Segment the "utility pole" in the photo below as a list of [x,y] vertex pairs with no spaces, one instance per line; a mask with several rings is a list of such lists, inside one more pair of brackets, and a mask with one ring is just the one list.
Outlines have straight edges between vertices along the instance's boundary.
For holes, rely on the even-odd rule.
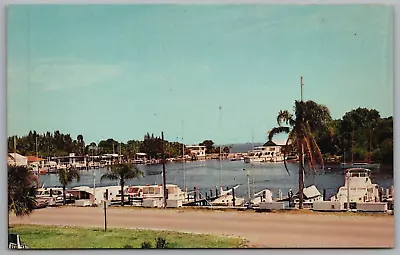
[[162,138],[162,161],[163,169],[162,167],[163,180],[162,178],[163,185],[162,183],[163,189],[163,207],[166,208],[167,200],[167,193],[166,182],[165,165],[165,154],[164,138],[164,134],[165,133],[161,132]]
[[104,228],[106,232],[107,230],[107,215],[108,199],[108,190],[107,188],[104,194],[104,200],[105,200],[103,205],[104,213]]

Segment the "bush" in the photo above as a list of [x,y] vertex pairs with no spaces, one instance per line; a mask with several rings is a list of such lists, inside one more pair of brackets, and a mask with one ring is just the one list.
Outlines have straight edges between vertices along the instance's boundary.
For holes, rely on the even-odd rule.
[[150,242],[145,241],[141,244],[141,248],[143,249],[147,249],[152,248],[152,246]]
[[166,248],[166,241],[165,239],[161,237],[157,237],[156,240],[156,248],[161,249]]

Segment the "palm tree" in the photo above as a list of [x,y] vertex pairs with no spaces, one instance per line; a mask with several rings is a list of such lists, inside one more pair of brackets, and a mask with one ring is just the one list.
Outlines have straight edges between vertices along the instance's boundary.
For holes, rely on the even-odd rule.
[[80,180],[80,176],[79,172],[75,167],[71,166],[66,169],[59,169],[58,172],[59,177],[59,181],[63,188],[63,203],[65,206],[66,202],[66,186],[70,183],[75,179],[79,182]]
[[[305,102],[295,100],[295,115],[286,110],[278,112],[277,121],[278,126],[270,130],[268,137],[270,141],[276,134],[283,133],[289,134],[286,143],[286,147],[290,146],[298,152],[300,157],[299,166],[299,208],[301,209],[303,205],[304,173],[305,173],[304,162],[305,158],[308,165],[308,170],[314,173],[316,170],[318,163],[323,170],[324,166],[323,157],[314,137],[313,132],[319,129],[323,126],[326,125],[331,118],[327,107],[318,104],[312,101]],[[286,171],[289,173],[286,162],[286,150],[284,150],[284,163]]]
[[109,172],[104,174],[101,176],[101,180],[105,179],[114,180],[119,180],[121,188],[121,206],[125,205],[124,204],[124,189],[125,181],[131,179],[135,179],[141,176],[143,176],[143,173],[138,169],[136,165],[129,163],[122,163],[118,164],[115,164],[108,168]]
[[16,216],[22,217],[22,216],[30,214],[36,206],[36,192],[38,185],[38,180],[36,175],[28,168],[24,166],[15,166],[11,165],[13,166],[8,166],[8,212],[14,212]]

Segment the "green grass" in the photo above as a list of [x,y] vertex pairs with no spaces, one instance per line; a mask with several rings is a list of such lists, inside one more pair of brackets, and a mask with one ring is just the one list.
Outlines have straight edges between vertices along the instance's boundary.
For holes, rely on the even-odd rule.
[[146,241],[151,243],[154,248],[157,236],[166,239],[166,248],[245,248],[247,243],[243,239],[232,237],[218,236],[199,234],[182,233],[169,231],[141,230],[137,229],[121,229],[113,228],[107,229],[107,232],[100,228],[90,228],[72,227],[54,226],[32,225],[15,225],[9,227],[9,232],[19,234],[23,242],[33,249],[63,249],[67,248],[74,249],[97,248],[122,248],[126,247],[141,248],[142,243]]

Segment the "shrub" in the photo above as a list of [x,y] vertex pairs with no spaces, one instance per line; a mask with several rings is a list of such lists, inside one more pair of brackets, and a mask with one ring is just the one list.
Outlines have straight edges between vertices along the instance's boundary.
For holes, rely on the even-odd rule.
[[165,239],[161,237],[157,237],[156,240],[156,248],[161,249],[166,248],[166,241]]
[[141,248],[143,249],[147,249],[152,248],[152,246],[150,242],[145,241],[141,244]]

